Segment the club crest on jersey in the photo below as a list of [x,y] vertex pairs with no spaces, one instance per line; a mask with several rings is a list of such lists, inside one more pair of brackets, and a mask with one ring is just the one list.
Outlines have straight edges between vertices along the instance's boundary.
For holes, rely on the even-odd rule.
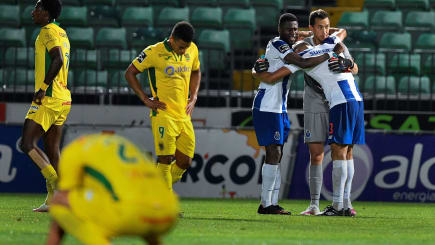
[[175,71],[175,68],[172,66],[167,66],[164,71],[165,73],[166,74],[170,76],[174,75]]
[[190,56],[187,52],[185,55],[186,61],[190,61]]
[[306,138],[310,138],[311,137],[311,133],[310,130],[306,130],[305,135]]
[[40,108],[37,106],[30,106],[30,109],[33,110],[37,110]]
[[290,50],[290,48],[288,44],[284,44],[280,46],[279,46],[278,50],[282,53],[286,52],[286,51]]
[[274,135],[274,139],[276,140],[280,140],[280,134],[277,130]]
[[144,62],[143,61],[146,57],[146,56],[145,52],[142,51],[137,58],[138,62],[140,63]]

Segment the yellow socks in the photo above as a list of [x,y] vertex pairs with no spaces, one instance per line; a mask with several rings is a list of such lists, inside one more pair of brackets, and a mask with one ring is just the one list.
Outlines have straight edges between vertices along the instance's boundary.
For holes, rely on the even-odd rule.
[[172,185],[173,184],[179,181],[182,177],[184,173],[185,171],[186,173],[186,169],[181,169],[174,161],[171,165]]
[[165,164],[159,163],[158,162],[157,167],[161,172],[167,185],[169,190],[172,191],[172,182],[171,165],[169,164]]
[[53,165],[48,165],[43,169],[41,171],[42,174],[46,180],[47,196],[45,203],[48,204],[49,204],[54,193],[55,188],[58,177],[56,172],[52,166]]
[[50,214],[54,219],[66,232],[70,234],[76,238],[84,244],[89,245],[93,244],[104,245],[109,245],[110,241],[104,236],[102,228],[95,225],[94,224],[81,219],[74,214],[70,209],[64,206],[60,205],[52,205],[50,208]]

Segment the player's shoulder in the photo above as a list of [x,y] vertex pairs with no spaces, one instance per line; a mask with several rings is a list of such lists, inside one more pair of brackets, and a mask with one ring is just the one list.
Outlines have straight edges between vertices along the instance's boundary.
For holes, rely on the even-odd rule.
[[291,48],[288,43],[282,40],[278,37],[272,38],[269,42],[270,45],[268,46],[272,47],[277,50],[281,53],[284,53],[290,50],[291,50]]

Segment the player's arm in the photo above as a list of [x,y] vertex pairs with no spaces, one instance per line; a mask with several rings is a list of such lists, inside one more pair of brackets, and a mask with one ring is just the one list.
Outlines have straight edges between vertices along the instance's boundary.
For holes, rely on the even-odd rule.
[[56,77],[63,65],[63,57],[62,50],[60,46],[56,46],[56,47],[51,48],[49,52],[49,55],[51,59],[51,63],[45,76],[45,78],[41,87],[35,94],[33,100],[35,103],[40,105],[42,100],[45,96],[45,94],[47,89],[52,83],[55,77]]
[[193,111],[195,104],[197,100],[197,96],[200,84],[201,77],[201,73],[199,69],[191,72],[190,83],[190,97],[188,103],[186,107],[186,114],[191,115]]
[[326,53],[320,56],[307,58],[303,58],[294,52],[290,52],[284,57],[284,61],[288,64],[292,64],[304,69],[305,68],[310,68],[316,66],[324,61],[328,60],[330,57],[328,53]]
[[334,34],[336,36],[342,41],[347,37],[347,31],[345,29],[341,28],[331,28],[329,29],[329,33],[330,35]]
[[277,81],[284,77],[289,75],[293,73],[286,67],[281,67],[281,68],[272,73],[270,72],[263,72],[257,73],[253,68],[252,70],[252,74],[253,76],[258,78],[262,81],[269,84],[273,84]]

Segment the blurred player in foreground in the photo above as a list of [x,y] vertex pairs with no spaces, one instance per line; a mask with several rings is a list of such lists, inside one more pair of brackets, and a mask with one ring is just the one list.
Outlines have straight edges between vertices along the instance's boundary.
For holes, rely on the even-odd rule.
[[149,159],[142,154],[131,142],[119,136],[95,134],[81,137],[75,140],[63,150],[59,165],[59,178],[58,189],[53,198],[50,209],[50,214],[53,218],[48,237],[47,244],[52,245],[60,244],[65,230],[84,244],[96,244],[100,245],[109,244],[112,237],[124,235],[139,236],[152,245],[161,244],[160,237],[174,226],[179,210],[177,197],[168,189],[161,175]]
[[[42,27],[35,43],[35,92],[33,100],[25,119],[20,147],[41,170],[42,174],[46,180],[46,186],[48,194],[46,200],[40,207],[32,210],[38,212],[47,212],[49,203],[55,188],[55,184],[58,177],[56,171],[60,153],[60,145],[63,125],[66,120],[71,108],[71,95],[67,85],[68,70],[70,53],[70,44],[66,33],[55,20],[61,14],[62,4],[60,0],[39,0],[36,4],[31,16],[36,24]],[[36,145],[40,138],[43,138],[44,148],[44,152]]]

